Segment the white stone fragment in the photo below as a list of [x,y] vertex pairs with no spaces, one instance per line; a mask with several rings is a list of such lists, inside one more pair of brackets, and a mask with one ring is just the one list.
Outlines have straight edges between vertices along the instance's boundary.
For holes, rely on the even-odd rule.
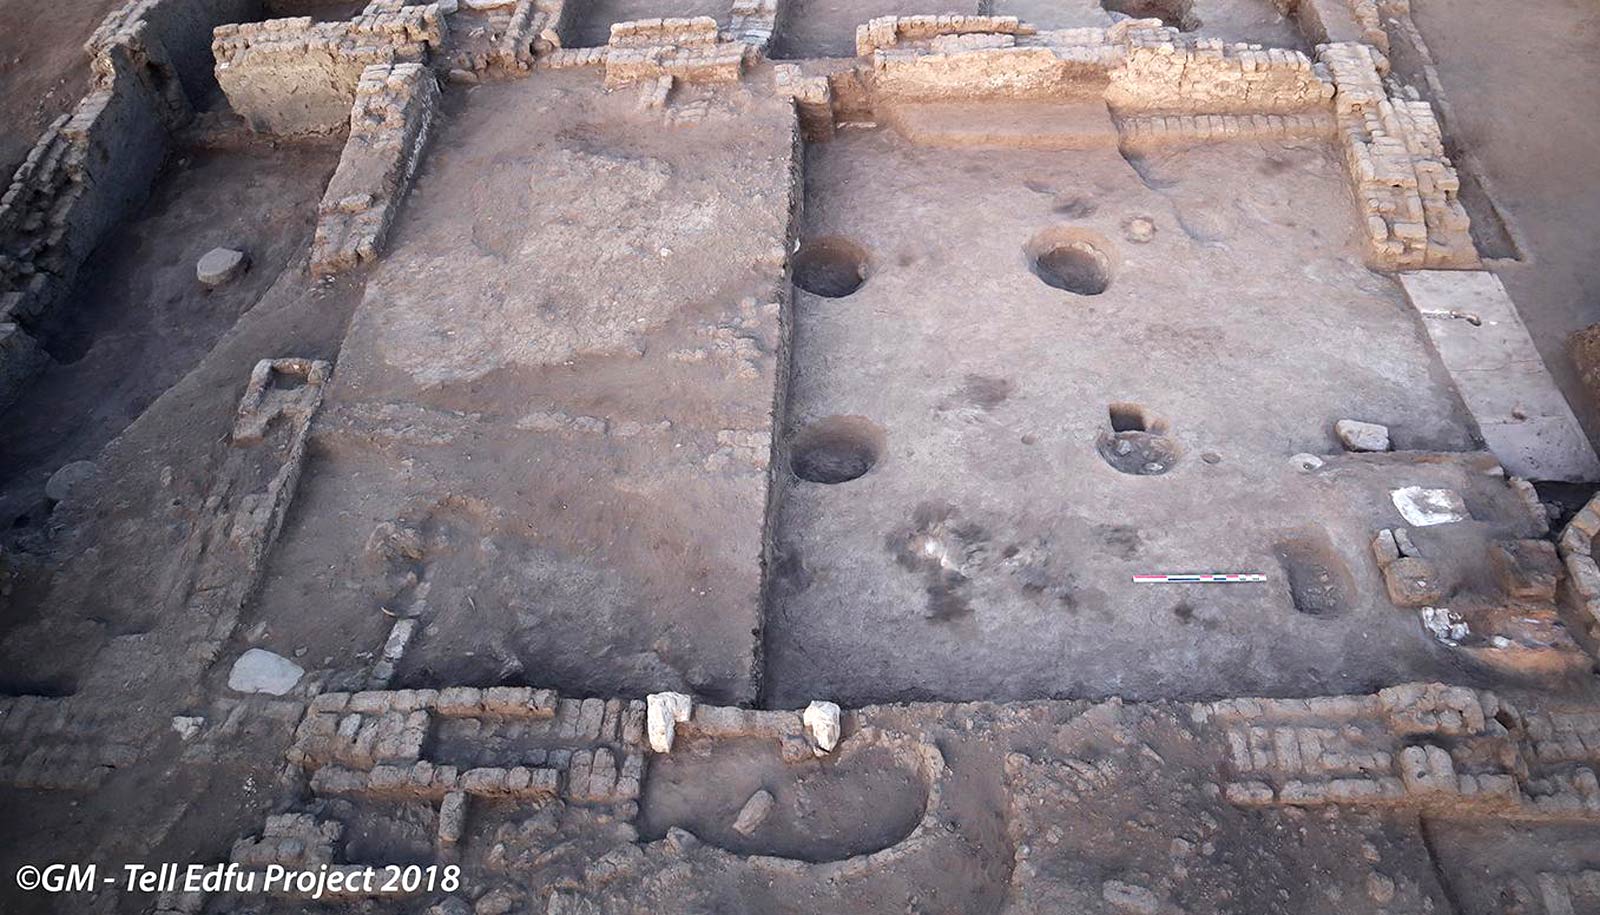
[[774,797],[767,790],[757,790],[744,804],[737,815],[732,828],[741,835],[750,836],[766,820],[774,805]]
[[233,249],[217,247],[211,250],[200,258],[196,266],[196,273],[199,281],[208,286],[219,286],[234,279],[245,272],[248,267],[248,259],[244,252]]
[[836,747],[840,734],[840,722],[841,710],[837,704],[825,701],[812,701],[804,711],[802,718],[806,730],[818,755],[825,755]]
[[1299,453],[1292,456],[1290,460],[1292,464],[1304,471],[1309,472],[1320,469],[1326,463],[1319,457],[1309,453]]
[[205,719],[199,716],[174,716],[172,720],[172,727],[179,735],[182,740],[187,741],[196,735],[204,725]]
[[1335,422],[1335,433],[1346,450],[1354,452],[1385,452],[1390,450],[1391,444],[1388,427],[1382,425],[1346,419]]
[[1153,891],[1145,887],[1108,879],[1102,886],[1102,897],[1114,910],[1142,915],[1156,915],[1161,909],[1161,901]]
[[691,696],[675,692],[661,692],[647,695],[647,732],[649,743],[653,751],[659,753],[669,753],[675,737],[676,724],[688,721],[692,713],[693,704]]
[[1402,516],[1410,525],[1421,527],[1462,521],[1470,518],[1462,497],[1456,491],[1444,489],[1426,489],[1415,485],[1391,491],[1391,500]]
[[1446,608],[1423,607],[1420,612],[1422,624],[1440,643],[1453,647],[1458,646],[1470,633],[1470,627],[1460,615]]
[[282,695],[290,691],[299,682],[305,671],[292,661],[272,652],[257,648],[248,649],[235,663],[228,678],[228,688],[240,692]]

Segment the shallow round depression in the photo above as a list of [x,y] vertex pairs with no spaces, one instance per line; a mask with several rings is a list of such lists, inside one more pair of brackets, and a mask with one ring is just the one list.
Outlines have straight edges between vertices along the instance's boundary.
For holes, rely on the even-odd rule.
[[1098,295],[1106,291],[1112,281],[1112,261],[1109,243],[1080,231],[1071,229],[1050,229],[1037,234],[1025,247],[1029,268],[1038,278],[1049,286],[1079,295]]
[[826,484],[838,484],[859,478],[871,470],[882,457],[885,441],[883,431],[871,421],[859,416],[833,416],[812,423],[795,435],[790,448],[790,465],[795,476],[804,481]]
[[866,250],[848,239],[837,236],[826,236],[804,241],[792,261],[794,283],[806,292],[829,298],[841,298],[851,295],[859,289],[865,281],[868,271],[868,262]]

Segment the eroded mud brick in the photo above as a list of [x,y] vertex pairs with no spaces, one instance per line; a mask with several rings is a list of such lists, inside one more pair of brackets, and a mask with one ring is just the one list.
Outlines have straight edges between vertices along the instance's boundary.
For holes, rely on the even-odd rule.
[[1513,598],[1543,601],[1554,600],[1562,573],[1562,564],[1554,544],[1545,540],[1497,541],[1490,549],[1490,556],[1505,592]]
[[1444,596],[1443,586],[1438,577],[1438,572],[1434,564],[1427,560],[1413,557],[1403,557],[1392,562],[1384,568],[1384,581],[1390,600],[1398,607],[1422,607],[1438,603]]

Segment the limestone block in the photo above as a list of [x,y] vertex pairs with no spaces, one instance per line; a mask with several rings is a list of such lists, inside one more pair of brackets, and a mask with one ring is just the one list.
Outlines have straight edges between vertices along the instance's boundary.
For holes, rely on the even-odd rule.
[[802,718],[807,733],[818,755],[824,755],[834,749],[840,737],[840,722],[841,710],[837,704],[825,701],[812,701],[804,711]]
[[767,790],[758,790],[747,800],[738,813],[732,826],[735,831],[742,835],[748,836],[754,833],[768,817],[774,805],[774,797]]
[[1384,452],[1390,450],[1391,445],[1388,427],[1378,424],[1345,419],[1335,422],[1335,433],[1346,450],[1354,452]]
[[689,721],[693,708],[693,701],[688,695],[675,692],[661,692],[648,695],[646,701],[646,729],[651,749],[658,753],[670,753],[675,738],[676,724]]
[[228,688],[240,692],[282,695],[294,688],[304,674],[304,670],[298,665],[286,658],[263,649],[254,648],[247,650],[235,663],[228,678]]

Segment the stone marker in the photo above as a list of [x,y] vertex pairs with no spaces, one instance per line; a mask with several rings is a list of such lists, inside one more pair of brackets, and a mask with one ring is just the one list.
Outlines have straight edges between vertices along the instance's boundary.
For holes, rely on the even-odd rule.
[[1390,450],[1391,444],[1388,427],[1382,425],[1346,419],[1337,421],[1334,426],[1336,435],[1346,450],[1354,452],[1385,452]]
[[692,712],[692,698],[684,694],[675,692],[650,693],[647,697],[647,733],[651,749],[658,753],[670,752],[675,736],[675,724],[688,721]]
[[736,832],[748,837],[763,823],[770,813],[774,804],[774,797],[764,789],[755,792],[742,807],[737,815],[732,827]]
[[249,265],[248,259],[244,252],[233,249],[219,247],[211,250],[200,258],[196,266],[196,273],[199,281],[208,286],[215,287],[231,281],[244,273]]
[[199,716],[173,716],[172,721],[172,727],[179,735],[181,740],[187,741],[196,735],[204,725],[205,719]]
[[45,484],[45,495],[54,502],[66,501],[97,473],[98,467],[93,461],[81,460],[68,463],[54,472]]
[[832,751],[837,744],[840,734],[840,720],[841,710],[837,704],[824,701],[812,701],[805,710],[802,717],[803,723],[815,749],[815,753],[820,756]]
[[1401,554],[1394,532],[1389,529],[1381,529],[1375,537],[1372,543],[1372,550],[1375,558],[1380,568],[1385,568],[1390,563],[1400,558]]
[[292,661],[272,652],[257,648],[248,649],[235,663],[228,678],[228,688],[240,692],[282,695],[290,691],[304,674],[304,670]]

